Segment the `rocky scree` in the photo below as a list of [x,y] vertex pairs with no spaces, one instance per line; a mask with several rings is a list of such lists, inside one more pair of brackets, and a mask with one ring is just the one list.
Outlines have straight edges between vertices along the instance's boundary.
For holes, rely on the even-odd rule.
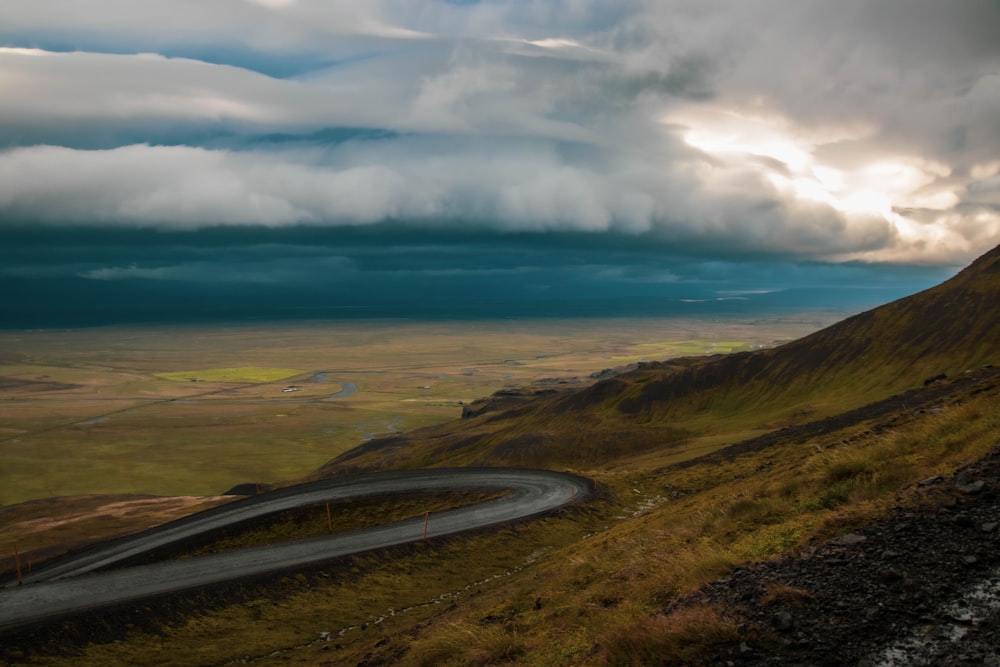
[[822,544],[814,543],[792,555],[740,568],[669,607],[709,603],[731,610],[740,618],[740,642],[716,648],[710,665],[763,665],[897,667],[908,665],[1000,665],[1000,444],[983,458],[948,475],[931,478],[918,483],[919,504],[897,509],[883,519]]

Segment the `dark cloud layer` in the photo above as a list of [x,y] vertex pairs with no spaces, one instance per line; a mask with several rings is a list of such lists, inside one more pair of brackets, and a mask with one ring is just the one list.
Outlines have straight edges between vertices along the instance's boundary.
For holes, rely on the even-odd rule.
[[[926,278],[953,270],[1000,241],[1000,131],[1000,5],[990,0],[869,0],[735,3],[718,0],[487,0],[476,2],[377,0],[116,0],[98,3],[49,0],[5,7],[0,30],[0,233],[7,242],[1,274],[27,309],[74,300],[58,291],[121,303],[175,290],[177,304],[193,297],[183,285],[224,285],[229,298],[293,300],[280,290],[292,285],[307,303],[326,304],[364,294],[387,303],[415,286],[463,304],[475,294],[528,303],[544,292],[568,302],[580,293],[678,297],[716,260],[731,291],[745,272],[751,292],[777,294],[755,278],[773,264],[775,289],[786,287],[794,266],[816,279],[855,275],[865,263],[875,284],[895,286],[903,266],[924,266]],[[356,280],[368,290],[337,289]]]
[[57,235],[40,228],[14,230],[0,254],[0,307],[5,327],[70,326],[115,323],[175,321],[244,321],[309,318],[401,318],[729,316],[821,309],[858,310],[896,298],[944,277],[946,272],[860,265],[805,264],[780,257],[748,262],[736,253],[711,259],[658,247],[643,247],[627,234],[598,241],[587,234],[564,234],[538,239],[492,233],[438,234],[395,226],[384,228],[262,230],[250,227],[221,227],[166,234],[152,230],[73,229]]

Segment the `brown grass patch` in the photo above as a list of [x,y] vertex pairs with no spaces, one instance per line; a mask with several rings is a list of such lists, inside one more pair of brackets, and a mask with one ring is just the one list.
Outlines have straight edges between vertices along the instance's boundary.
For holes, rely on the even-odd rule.
[[642,667],[649,665],[684,665],[703,664],[711,647],[738,640],[737,619],[717,606],[706,604],[679,608],[668,613],[647,616],[613,632],[599,643],[600,652],[608,664],[617,666]]
[[760,601],[762,605],[766,606],[774,604],[791,607],[799,607],[809,601],[814,600],[814,595],[809,591],[799,587],[795,587],[783,582],[770,582],[767,586],[765,592]]

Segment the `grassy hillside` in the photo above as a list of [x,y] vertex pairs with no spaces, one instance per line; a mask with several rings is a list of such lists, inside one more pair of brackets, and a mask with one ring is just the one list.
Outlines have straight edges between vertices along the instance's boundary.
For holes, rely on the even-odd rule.
[[[129,617],[124,609],[47,629],[32,646],[30,637],[8,641],[0,652],[0,663],[93,667],[119,664],[184,666],[229,663],[247,656],[258,665],[638,665],[699,665],[720,644],[736,641],[746,623],[738,609],[706,602],[677,603],[704,584],[728,575],[735,567],[835,537],[901,503],[923,503],[921,480],[941,475],[995,450],[1000,434],[1000,370],[991,367],[912,393],[907,404],[869,419],[861,416],[817,436],[789,433],[764,447],[722,454],[703,464],[593,470],[603,488],[602,499],[556,516],[499,531],[423,544],[386,554],[357,557],[319,571],[285,576],[274,582],[242,582],[226,590],[146,605]],[[762,600],[807,598],[809,591],[776,585],[761,592]]]
[[608,465],[638,455],[657,452],[669,462],[693,456],[765,432],[809,422],[862,406],[915,387],[943,374],[950,377],[1000,358],[1000,247],[983,256],[952,279],[936,287],[855,316],[806,337],[772,349],[642,364],[638,370],[599,382],[584,390],[544,394],[508,408],[490,411],[470,419],[373,442],[342,455],[323,468],[323,474],[337,474],[360,469],[438,465],[498,464],[587,467]]

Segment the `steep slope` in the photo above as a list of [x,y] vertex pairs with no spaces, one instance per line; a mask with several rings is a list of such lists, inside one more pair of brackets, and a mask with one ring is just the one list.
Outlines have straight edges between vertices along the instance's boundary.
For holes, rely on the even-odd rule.
[[916,385],[939,374],[951,375],[995,360],[1000,352],[1000,246],[986,254],[950,280],[938,286],[847,319],[818,332],[775,349],[732,355],[708,363],[688,365],[685,369],[650,380],[637,392],[628,392],[617,407],[625,414],[662,413],[680,400],[711,394],[711,402],[735,409],[756,409],[778,402],[793,406],[816,396],[849,408]]
[[998,246],[948,281],[933,288],[852,317],[816,333],[778,348],[710,357],[685,358],[643,365],[638,370],[602,381],[582,390],[539,396],[532,401],[465,420],[366,444],[325,465],[322,474],[335,474],[361,469],[434,465],[505,464],[587,467],[657,449],[674,449],[710,435],[715,446],[771,430],[815,420],[865,405],[940,377],[953,375],[1000,359],[1000,250]]

